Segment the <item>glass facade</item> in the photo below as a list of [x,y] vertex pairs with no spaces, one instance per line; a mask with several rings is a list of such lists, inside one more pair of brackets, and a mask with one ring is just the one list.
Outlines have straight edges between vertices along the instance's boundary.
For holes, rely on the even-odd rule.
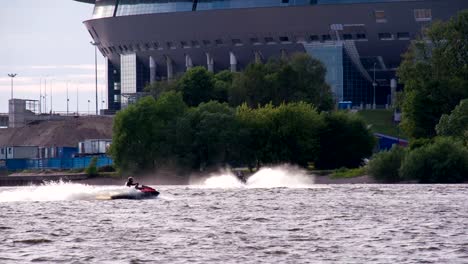
[[373,89],[372,83],[370,81],[363,77],[361,73],[357,68],[354,63],[349,56],[344,50],[343,55],[343,101],[351,101],[355,105],[362,105],[371,104],[373,99],[372,95]]
[[96,2],[93,13],[93,18],[113,17],[114,15],[115,10],[117,2],[117,0],[96,0]]
[[321,61],[327,69],[326,82],[330,85],[336,101],[351,101],[356,106],[370,104],[372,103],[372,96],[373,88],[372,83],[363,76],[347,53],[342,43],[325,44],[304,44],[304,47],[307,53],[313,57]]
[[144,14],[160,13],[177,12],[192,11],[193,7],[193,0],[120,0],[119,3],[116,15],[119,16],[135,15]]
[[130,54],[124,54],[120,55],[120,85],[114,83],[114,94],[120,94],[121,107],[124,108],[135,101],[145,88],[143,87],[149,83],[149,70],[143,63],[139,62],[137,57],[135,53]]
[[343,92],[343,55],[344,49],[342,44],[336,43],[338,44],[304,44],[304,47],[307,53],[313,57],[319,60],[323,63],[327,70],[326,77],[325,75],[326,81],[330,86],[334,95],[336,101],[344,101]]
[[97,0],[92,18],[97,18],[117,16],[122,16],[148,14],[158,13],[181,12],[208,10],[245,8],[269,7],[288,6],[297,6],[323,4],[340,4],[363,3],[395,2],[410,1],[419,1],[417,0]]
[[121,58],[121,94],[132,94],[137,93],[137,59],[136,54],[128,54],[126,55],[122,54],[120,58]]

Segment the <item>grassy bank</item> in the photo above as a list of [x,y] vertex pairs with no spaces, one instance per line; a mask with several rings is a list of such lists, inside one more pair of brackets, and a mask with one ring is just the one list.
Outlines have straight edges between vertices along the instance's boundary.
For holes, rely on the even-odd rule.
[[396,137],[407,138],[403,131],[398,127],[398,125],[393,122],[393,110],[377,109],[379,110],[363,110],[356,113],[363,118],[368,125],[371,125],[372,132],[376,133],[380,133]]

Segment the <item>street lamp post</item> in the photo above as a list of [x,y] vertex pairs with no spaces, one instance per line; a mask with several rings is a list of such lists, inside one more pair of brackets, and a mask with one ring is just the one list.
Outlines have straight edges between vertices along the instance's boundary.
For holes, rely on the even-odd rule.
[[13,81],[14,77],[18,76],[17,75],[16,73],[12,74],[14,73],[10,74],[7,75],[11,78],[11,99],[13,99]]
[[66,91],[67,107],[67,117],[69,114],[69,92],[68,85],[69,81],[67,79],[66,86]]
[[88,115],[90,115],[90,100],[88,100]]
[[376,109],[376,88],[377,84],[375,79],[376,67],[376,63],[374,63],[373,80],[373,84],[372,82],[373,88],[373,109]]
[[96,111],[96,115],[98,115],[98,85],[97,68],[97,46],[101,44],[98,42],[90,42],[95,48],[95,93]]

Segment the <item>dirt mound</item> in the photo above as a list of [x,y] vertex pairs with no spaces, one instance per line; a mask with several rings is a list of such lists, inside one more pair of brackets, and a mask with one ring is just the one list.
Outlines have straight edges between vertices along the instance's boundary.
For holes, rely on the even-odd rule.
[[50,147],[54,146],[77,147],[79,141],[82,141],[86,139],[108,139],[112,138],[112,130],[113,118],[111,117],[103,116],[101,117],[79,117],[71,119],[56,121],[45,121],[35,124],[31,124],[25,127],[15,128],[0,129],[0,146],[41,146]]

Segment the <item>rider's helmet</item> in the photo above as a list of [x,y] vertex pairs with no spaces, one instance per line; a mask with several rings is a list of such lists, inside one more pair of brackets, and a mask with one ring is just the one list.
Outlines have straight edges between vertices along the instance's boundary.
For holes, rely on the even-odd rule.
[[133,182],[133,177],[128,177],[128,181],[130,182]]

